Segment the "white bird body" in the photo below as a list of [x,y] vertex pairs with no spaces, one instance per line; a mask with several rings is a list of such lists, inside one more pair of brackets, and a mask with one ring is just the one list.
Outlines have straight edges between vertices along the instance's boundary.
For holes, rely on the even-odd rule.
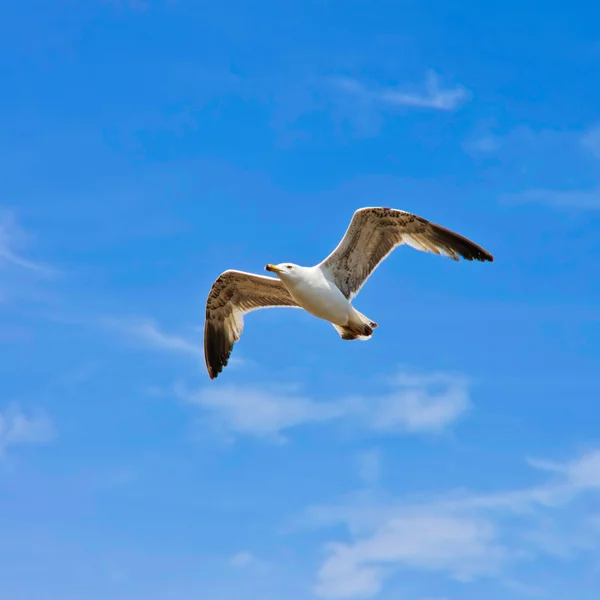
[[330,322],[344,340],[369,339],[378,324],[356,310],[350,303],[378,265],[398,246],[405,244],[418,250],[447,256],[458,261],[460,257],[470,261],[489,262],[495,260],[491,254],[463,236],[411,213],[384,207],[367,207],[356,211],[344,236],[332,253],[315,267],[304,267],[288,263],[266,265],[266,269],[276,274],[277,278],[231,270],[223,272],[213,284],[207,300],[204,336],[205,360],[210,379],[214,379],[227,364],[235,342],[239,340],[243,327],[243,314],[260,308],[285,307],[302,308],[314,316]]
[[290,265],[292,269],[286,269],[287,265],[281,265],[277,274],[293,298],[299,306],[314,316],[342,327],[347,325],[356,311],[332,280],[319,266],[303,267],[296,265]]

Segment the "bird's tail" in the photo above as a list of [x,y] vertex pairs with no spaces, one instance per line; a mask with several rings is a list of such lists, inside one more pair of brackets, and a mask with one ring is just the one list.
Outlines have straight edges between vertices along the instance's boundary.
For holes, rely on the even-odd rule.
[[332,324],[343,340],[368,340],[373,335],[374,329],[378,327],[378,324],[356,310],[352,318],[345,327]]

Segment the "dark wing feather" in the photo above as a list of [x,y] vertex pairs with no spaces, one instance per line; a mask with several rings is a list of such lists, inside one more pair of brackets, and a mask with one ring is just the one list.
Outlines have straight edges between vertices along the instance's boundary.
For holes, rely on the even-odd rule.
[[335,250],[321,263],[321,267],[326,268],[333,277],[336,284],[348,299],[353,298],[381,261],[398,245],[407,244],[419,250],[445,255],[455,260],[461,257],[467,260],[494,261],[493,256],[489,252],[462,236],[450,230],[430,222],[423,218],[404,211],[387,208],[363,208],[356,211],[343,238]]
[[219,276],[213,285],[207,299],[204,338],[205,361],[210,379],[215,379],[227,364],[235,342],[238,341],[243,329],[243,315],[248,312],[262,308],[279,307],[294,307],[298,306],[280,280],[272,278],[229,269]]

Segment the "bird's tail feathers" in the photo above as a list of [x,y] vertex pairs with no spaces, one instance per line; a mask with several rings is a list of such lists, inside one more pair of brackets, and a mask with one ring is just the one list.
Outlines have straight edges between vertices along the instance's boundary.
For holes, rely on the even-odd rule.
[[343,340],[360,340],[364,341],[369,339],[373,335],[374,329],[378,327],[378,324],[362,314],[356,311],[354,320],[350,320],[348,324],[344,326],[333,325]]
[[367,317],[363,314],[357,311],[355,311],[356,317],[357,315],[362,322],[362,323],[367,325],[371,328],[374,329],[378,327],[378,324]]

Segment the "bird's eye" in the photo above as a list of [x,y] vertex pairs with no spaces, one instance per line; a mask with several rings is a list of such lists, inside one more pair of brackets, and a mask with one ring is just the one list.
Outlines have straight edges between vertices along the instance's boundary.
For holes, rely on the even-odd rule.
[[289,265],[288,264],[287,269],[291,270],[292,268],[293,267]]

